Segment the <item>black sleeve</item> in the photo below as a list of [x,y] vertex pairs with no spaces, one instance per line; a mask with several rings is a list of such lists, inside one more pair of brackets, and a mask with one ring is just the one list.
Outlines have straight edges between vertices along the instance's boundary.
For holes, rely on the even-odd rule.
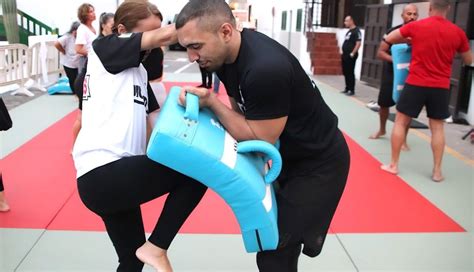
[[354,34],[357,34],[355,35],[356,37],[356,41],[361,41],[362,39],[362,34],[359,28],[356,28],[356,30]]
[[164,58],[162,49],[160,48],[156,48],[152,50],[147,52],[146,52],[142,61],[142,63],[147,71],[148,79],[149,81],[157,79],[162,77],[163,73],[163,58]]
[[280,57],[279,61],[269,62],[263,62],[257,65],[254,65],[248,73],[243,84],[244,93],[245,115],[248,120],[258,120],[275,119],[289,115],[290,105],[291,84],[293,73],[290,62],[282,61]]
[[119,36],[115,34],[110,35],[94,40],[93,45],[94,52],[95,52],[107,71],[110,73],[115,74],[119,73],[126,69],[139,66],[143,55],[141,51],[141,43],[142,33],[132,33],[130,34],[124,34]]
[[160,107],[155,96],[153,91],[149,83],[147,83],[148,104],[147,114],[148,113],[150,113],[158,109],[160,109]]

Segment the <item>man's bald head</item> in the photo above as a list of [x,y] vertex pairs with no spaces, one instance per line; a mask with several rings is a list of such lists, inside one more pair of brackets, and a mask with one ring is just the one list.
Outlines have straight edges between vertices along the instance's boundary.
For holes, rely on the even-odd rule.
[[418,19],[418,9],[416,5],[412,4],[408,4],[404,6],[403,9],[401,16],[404,22],[404,24],[406,24],[410,22],[415,21]]

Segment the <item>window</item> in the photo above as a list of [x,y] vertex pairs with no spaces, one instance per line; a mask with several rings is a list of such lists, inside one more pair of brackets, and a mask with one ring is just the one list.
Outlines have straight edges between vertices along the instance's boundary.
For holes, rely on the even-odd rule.
[[286,30],[287,15],[287,11],[283,11],[282,14],[281,30]]
[[303,17],[302,15],[303,11],[302,9],[298,9],[297,11],[296,26],[296,30],[297,32],[301,32],[302,28],[302,17]]

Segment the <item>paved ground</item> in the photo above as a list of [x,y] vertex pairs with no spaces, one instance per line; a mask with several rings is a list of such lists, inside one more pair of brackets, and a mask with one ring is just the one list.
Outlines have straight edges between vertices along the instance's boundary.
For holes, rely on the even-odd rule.
[[[474,145],[470,142],[469,138],[462,140],[462,137],[469,132],[472,126],[452,123],[446,123],[445,127],[446,145],[470,160],[474,160]],[[377,101],[378,89],[372,87],[360,81],[356,81],[356,95],[351,98],[358,100],[361,103],[366,104],[372,101]],[[315,76],[316,79],[325,83],[339,90],[343,90],[345,86],[344,85],[344,76]],[[424,109],[417,120],[422,123],[428,125],[428,119],[425,112]],[[431,135],[429,129],[418,129],[416,130],[429,138]],[[378,124],[374,122],[372,131],[367,131],[367,137],[378,129]],[[393,107],[390,112],[396,112]],[[357,122],[357,119],[353,120]],[[389,138],[389,135],[385,136]]]
[[[445,214],[466,231],[460,232],[427,230],[411,232],[398,228],[391,231],[335,233],[328,235],[323,252],[317,259],[301,256],[299,268],[300,272],[330,271],[373,272],[377,271],[406,272],[436,271],[441,272],[472,272],[474,256],[473,245],[473,192],[472,180],[473,170],[472,161],[463,156],[451,156],[461,151],[446,152],[444,163],[446,181],[441,183],[430,182],[431,165],[429,143],[419,135],[426,135],[418,130],[411,130],[409,139],[413,149],[402,156],[400,179],[395,184],[404,190],[389,190],[390,176],[380,178],[368,177],[357,181],[371,180],[380,187],[362,186],[363,197],[367,199],[378,198],[383,191],[388,192],[390,197],[384,198],[381,204],[368,206],[363,209],[371,221],[370,226],[376,226],[382,222],[375,210],[400,200],[391,213],[384,209],[381,215],[390,214],[388,225],[394,227],[393,221],[406,222],[411,220],[398,220],[405,211],[417,211],[416,206],[408,204],[408,193],[415,189],[414,195],[434,205],[435,210]],[[66,220],[67,216],[82,216],[76,213],[60,217],[68,206],[64,204],[54,211],[46,228],[0,228],[0,272],[79,271],[112,271],[116,265],[116,257],[106,233],[100,232],[54,229],[50,224],[62,218]],[[241,272],[256,271],[255,256],[244,252],[240,235],[204,234],[187,234],[179,233],[169,253],[176,272]],[[388,138],[377,141],[367,139],[372,129],[376,129],[377,115],[365,107],[364,103],[375,99],[377,90],[358,84],[359,92],[355,98],[349,98],[339,94],[342,77],[317,78],[317,83],[325,100],[340,118],[339,126],[378,162],[386,162],[390,155]],[[18,122],[14,128],[0,135],[0,160],[15,152],[66,115],[75,110],[76,104],[72,96],[51,96],[40,93],[33,98],[23,97],[12,97],[7,93],[5,97],[13,119],[30,122]],[[18,180],[6,178],[8,172],[27,172],[35,178],[45,174],[43,170],[34,172],[25,164],[19,164],[5,172],[7,193],[12,205],[12,212],[0,216],[0,222],[14,221],[16,216],[21,216],[18,203],[31,201],[23,194],[31,191],[30,187],[20,188]],[[187,63],[184,54],[167,53],[165,61],[165,80],[169,82],[200,82],[200,75],[196,65]],[[362,217],[353,212],[363,199],[349,203],[349,212],[358,223]],[[32,191],[46,197],[51,188],[44,187],[42,191]],[[421,211],[412,215],[417,218],[427,215]],[[452,125],[447,125],[447,135],[454,129]],[[34,206],[42,207],[41,198]],[[367,161],[353,161],[353,163],[367,164]],[[67,130],[63,137],[71,137]],[[61,152],[67,152],[69,148],[64,148]],[[393,127],[389,122],[388,129]],[[472,151],[470,143],[467,147]]]

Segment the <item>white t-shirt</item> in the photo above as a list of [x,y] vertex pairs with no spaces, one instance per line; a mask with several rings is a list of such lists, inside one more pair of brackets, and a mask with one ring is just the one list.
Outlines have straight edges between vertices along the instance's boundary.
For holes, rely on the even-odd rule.
[[82,24],[80,24],[79,28],[78,26],[75,44],[78,45],[84,45],[88,52],[89,52],[92,46],[92,43],[96,37],[96,34],[89,29],[86,25]]
[[76,52],[75,47],[75,40],[74,36],[68,33],[64,35],[57,40],[65,50],[65,54],[60,54],[60,61],[62,65],[67,67],[70,68],[78,68],[79,62],[79,56]]
[[98,167],[125,157],[146,154],[146,118],[148,110],[153,111],[159,107],[152,92],[148,87],[147,73],[141,62],[143,55],[140,51],[141,33],[124,36],[120,37],[114,34],[96,40],[89,54],[88,59],[87,71],[84,82],[84,87],[82,117],[82,127],[74,146],[73,155],[78,177]]

